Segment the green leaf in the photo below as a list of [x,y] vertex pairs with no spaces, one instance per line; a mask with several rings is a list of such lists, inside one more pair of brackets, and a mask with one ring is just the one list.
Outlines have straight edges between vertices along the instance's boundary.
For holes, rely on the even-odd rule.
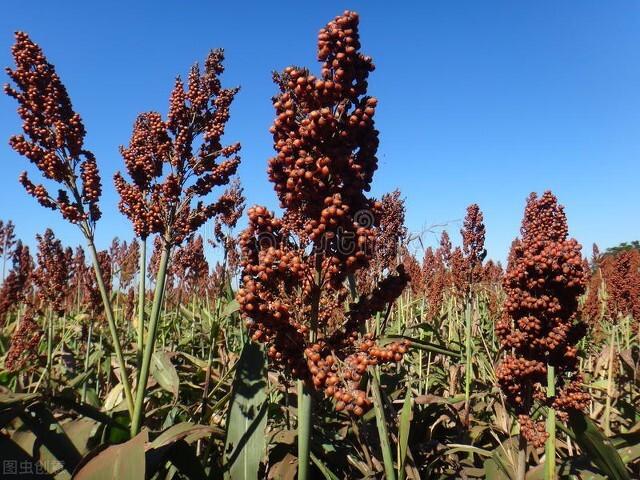
[[150,444],[149,448],[160,448],[183,439],[185,439],[187,443],[190,443],[201,438],[207,437],[213,434],[219,435],[222,431],[218,428],[213,426],[197,425],[190,422],[181,422],[169,428],[163,432]]
[[179,393],[179,378],[176,370],[171,361],[167,352],[157,351],[152,355],[151,366],[151,373],[162,388],[171,393],[173,393],[174,397],[177,397]]
[[371,385],[373,396],[373,403],[380,443],[382,451],[385,474],[387,480],[395,480],[396,477],[393,463],[393,459],[386,422],[386,418],[384,410],[384,406],[377,373],[375,369],[371,368]]
[[233,300],[228,303],[227,303],[222,311],[221,316],[221,318],[225,318],[230,316],[239,311],[240,307],[240,306],[237,300]]
[[310,457],[312,461],[320,471],[323,475],[326,480],[339,480],[339,478],[316,456],[311,452]]
[[266,356],[262,347],[250,341],[245,344],[236,368],[236,373],[233,385],[231,405],[227,421],[227,429],[225,445],[225,456],[226,478],[234,479],[258,479],[258,469],[266,447],[266,438],[265,433],[268,406],[267,395],[267,365]]
[[569,417],[568,428],[569,432],[576,442],[586,454],[589,459],[611,479],[616,480],[630,480],[631,477],[617,451],[596,425],[587,416],[580,412],[571,412]]
[[91,456],[77,471],[74,476],[74,480],[109,480],[132,479],[144,479],[146,467],[145,462],[145,444],[148,440],[148,432],[145,430],[126,443],[109,447]]
[[19,403],[26,402],[40,396],[36,393],[20,393],[6,392],[0,394],[0,407],[4,407],[12,405]]
[[399,447],[398,470],[398,476],[399,480],[404,480],[405,476],[405,466],[407,455],[412,412],[412,402],[411,398],[412,396],[411,389],[408,388],[400,415],[399,428],[398,435],[399,433]]

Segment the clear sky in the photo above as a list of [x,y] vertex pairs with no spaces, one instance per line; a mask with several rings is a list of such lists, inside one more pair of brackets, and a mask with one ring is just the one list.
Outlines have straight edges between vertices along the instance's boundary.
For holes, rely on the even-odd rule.
[[[466,205],[478,202],[485,215],[489,256],[504,260],[512,238],[517,235],[527,194],[551,188],[566,207],[571,234],[584,244],[588,255],[593,241],[603,248],[640,238],[640,3],[636,1],[425,1],[403,2],[363,1],[127,1],[45,1],[13,2],[0,14],[0,65],[11,65],[10,47],[14,30],[25,30],[40,44],[64,81],[88,131],[87,145],[97,156],[105,187],[102,207],[105,214],[98,227],[98,244],[106,246],[114,234],[126,239],[132,236],[129,222],[116,211],[117,199],[111,179],[115,170],[123,168],[117,147],[127,142],[136,113],[153,109],[164,112],[175,74],[186,76],[191,63],[203,59],[210,48],[225,47],[227,60],[224,84],[242,86],[233,108],[226,139],[243,143],[240,174],[249,204],[278,205],[264,170],[273,147],[268,129],[273,117],[271,71],[293,64],[318,69],[315,52],[317,29],[346,8],[360,12],[363,51],[373,57],[377,67],[370,80],[370,93],[380,99],[376,119],[381,134],[380,163],[372,191],[376,196],[399,187],[407,199],[407,224],[412,231],[447,222],[455,242]],[[20,128],[13,99],[0,97],[0,219],[14,219],[19,236],[31,242],[34,235],[51,225],[65,243],[81,243],[80,234],[53,212],[43,209],[24,193],[16,178],[28,163],[10,150],[6,139]]]

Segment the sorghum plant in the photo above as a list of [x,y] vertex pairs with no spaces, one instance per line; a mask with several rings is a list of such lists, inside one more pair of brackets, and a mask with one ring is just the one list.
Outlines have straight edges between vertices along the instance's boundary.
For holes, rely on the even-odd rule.
[[37,294],[43,308],[49,307],[52,311],[58,315],[62,315],[65,309],[64,303],[66,286],[69,278],[69,266],[65,252],[60,241],[55,236],[51,229],[47,229],[43,235],[37,235],[36,240],[38,241],[37,262],[37,266],[33,273],[34,282],[37,287]]
[[483,221],[483,215],[477,203],[468,206],[461,233],[463,246],[462,251],[464,255],[465,267],[469,285],[474,285],[481,281],[483,262],[487,252],[484,247],[485,237],[485,227]]
[[[495,326],[506,354],[496,371],[497,378],[509,404],[518,416],[522,437],[535,447],[543,445],[548,437],[554,442],[555,412],[564,420],[569,410],[583,410],[589,402],[589,395],[581,389],[581,377],[577,367],[577,342],[585,333],[584,324],[575,320],[579,297],[585,290],[585,278],[580,246],[574,238],[568,238],[567,222],[563,207],[558,204],[555,195],[546,191],[539,199],[533,192],[528,199],[521,229],[521,239],[513,244],[508,268],[504,280],[504,287],[507,295],[503,317]],[[530,417],[535,400],[549,408],[546,431],[543,421],[535,421]],[[554,462],[556,452],[547,450],[548,462]]]
[[6,224],[0,220],[0,257],[1,255],[3,260],[2,267],[2,281],[4,281],[6,272],[6,263],[12,259],[13,251],[16,241],[13,222],[10,219]]
[[20,302],[30,299],[28,294],[33,280],[32,275],[34,266],[32,257],[29,252],[29,248],[18,241],[13,253],[13,265],[11,270],[7,276],[0,289],[0,327],[4,324],[7,314],[12,307],[18,306]]
[[54,197],[43,184],[35,185],[24,171],[20,177],[20,182],[29,194],[35,198],[43,207],[59,211],[64,219],[79,226],[87,241],[92,258],[100,292],[111,334],[113,346],[122,374],[121,379],[130,412],[133,407],[131,390],[109,297],[104,287],[94,242],[95,225],[101,215],[98,203],[102,190],[100,177],[95,157],[84,145],[85,128],[79,114],[74,111],[70,98],[53,65],[48,62],[40,47],[32,41],[25,32],[16,32],[16,42],[12,48],[13,57],[16,65],[15,69],[7,68],[7,72],[14,84],[3,87],[6,93],[18,101],[18,113],[22,120],[23,134],[10,137],[10,145],[15,151],[24,156],[36,166],[44,178],[57,185],[57,193]]
[[197,235],[188,239],[185,244],[175,251],[172,261],[172,269],[178,281],[178,295],[181,296],[183,292],[202,296],[206,287],[205,283],[208,279],[209,271],[209,265],[205,257],[203,240],[201,236]]
[[425,251],[422,266],[424,281],[424,291],[427,307],[426,312],[428,318],[434,318],[440,311],[442,307],[447,283],[447,273],[443,258],[439,248],[434,252],[432,248],[428,247]]
[[115,176],[115,184],[121,198],[120,209],[131,221],[138,236],[144,239],[153,232],[159,235],[162,247],[151,315],[149,321],[148,341],[144,345],[132,425],[133,435],[140,429],[145,389],[155,342],[157,325],[161,310],[165,278],[172,248],[179,245],[207,221],[217,216],[229,214],[234,206],[234,197],[227,192],[212,203],[205,203],[205,198],[217,187],[227,185],[237,169],[240,159],[237,155],[241,144],[223,146],[222,141],[231,104],[238,89],[222,89],[219,77],[224,70],[222,50],[214,50],[207,56],[202,74],[197,64],[191,69],[186,90],[181,78],[177,78],[171,95],[168,115],[165,121],[159,113],[151,112],[140,115],[136,121],[130,143],[122,152],[131,183],[127,182],[119,172]]
[[[405,203],[400,191],[396,189],[395,191],[383,195],[380,200],[380,209],[378,223],[375,227],[376,245],[369,263],[369,268],[358,270],[357,284],[361,293],[370,293],[377,283],[384,275],[394,271],[395,267],[400,263],[400,257],[407,238],[407,229],[405,225]],[[404,256],[407,257],[407,251]]]
[[[372,404],[359,382],[371,364],[399,361],[406,350],[405,344],[377,345],[374,334],[362,335],[362,326],[374,315],[385,310],[399,296],[408,280],[402,269],[381,282],[370,295],[353,302],[345,314],[343,305],[349,294],[345,280],[370,264],[381,208],[380,203],[366,197],[377,163],[378,134],[373,119],[378,101],[366,95],[368,73],[374,69],[372,60],[359,52],[358,14],[346,12],[327,24],[318,34],[318,57],[321,63],[321,75],[317,77],[304,68],[289,67],[273,77],[281,92],[272,99],[277,115],[271,130],[277,155],[269,160],[268,174],[284,210],[283,218],[277,218],[263,206],[249,208],[249,226],[241,235],[243,278],[237,296],[253,339],[267,344],[267,353],[274,364],[301,381],[304,388],[322,391],[335,400],[335,408],[362,415]],[[299,478],[307,478],[308,442],[311,403],[310,397],[300,394],[299,399]]]
[[640,251],[636,249],[628,249],[604,256],[600,262],[600,266],[606,287],[607,300],[606,304],[608,317],[614,321],[625,316],[630,316],[636,320],[640,320]]
[[23,315],[19,322],[17,327],[11,338],[10,346],[6,357],[4,367],[10,372],[19,372],[26,366],[32,363],[37,359],[38,351],[38,346],[43,333],[41,328],[35,320],[31,311],[27,311]]

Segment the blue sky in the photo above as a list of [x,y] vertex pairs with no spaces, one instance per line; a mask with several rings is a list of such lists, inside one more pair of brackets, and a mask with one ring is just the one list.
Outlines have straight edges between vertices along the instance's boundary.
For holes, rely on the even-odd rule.
[[[517,235],[527,194],[551,188],[566,207],[571,234],[584,244],[588,255],[593,241],[605,247],[640,238],[640,3],[633,1],[538,1],[310,2],[116,1],[104,2],[15,2],[0,15],[0,65],[11,65],[10,48],[15,30],[27,30],[55,65],[88,129],[87,146],[97,154],[105,191],[101,206],[105,214],[98,227],[98,243],[105,247],[113,236],[132,237],[131,225],[117,211],[117,198],[110,178],[123,165],[117,147],[127,142],[136,113],[149,110],[166,111],[167,99],[176,74],[186,75],[191,64],[204,58],[209,48],[224,47],[227,56],[224,84],[242,86],[233,108],[226,139],[243,143],[240,173],[249,204],[261,203],[273,208],[278,204],[264,171],[273,147],[268,129],[273,117],[271,71],[290,65],[306,65],[317,71],[315,49],[317,30],[346,8],[360,12],[363,51],[373,57],[377,67],[370,80],[370,93],[380,99],[376,122],[381,133],[380,166],[374,181],[374,195],[400,188],[407,199],[407,224],[414,231],[448,222],[455,241],[466,206],[478,202],[486,217],[488,255],[503,260],[513,237]],[[16,179],[28,162],[11,152],[6,139],[20,128],[13,100],[0,96],[0,219],[14,219],[18,235],[31,243],[34,235],[51,225],[65,243],[76,244],[82,240],[76,229],[26,196]]]

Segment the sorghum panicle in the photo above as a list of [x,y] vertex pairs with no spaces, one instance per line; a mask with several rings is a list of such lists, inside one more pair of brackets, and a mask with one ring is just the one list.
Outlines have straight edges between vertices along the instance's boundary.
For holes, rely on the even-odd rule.
[[[589,402],[589,394],[580,389],[581,376],[577,369],[577,342],[585,333],[584,324],[575,320],[579,297],[585,290],[585,279],[580,246],[575,239],[569,238],[566,217],[552,192],[546,192],[539,198],[533,193],[528,199],[521,230],[521,239],[514,243],[504,281],[506,296],[503,318],[495,325],[502,344],[508,353],[496,369],[497,378],[509,404],[518,414],[522,433],[528,441],[537,447],[543,444],[547,436],[542,421],[534,422],[530,417],[533,398],[556,409],[561,420],[570,409],[583,410]],[[546,398],[547,365],[555,366],[557,393],[553,398]]]
[[218,77],[224,70],[222,63],[224,59],[223,50],[213,50],[208,55],[203,73],[196,64],[190,72],[186,89],[181,79],[177,78],[170,99],[169,112],[165,121],[157,112],[142,113],[136,120],[129,146],[121,150],[131,182],[127,182],[119,172],[114,176],[115,186],[121,198],[119,206],[121,211],[132,223],[136,234],[142,238],[154,233],[161,234],[163,240],[171,246],[179,244],[208,220],[218,215],[229,215],[233,200],[228,192],[213,203],[204,204],[204,199],[215,187],[226,185],[235,173],[240,161],[238,155],[240,143],[224,146],[221,142],[229,116],[229,109],[238,89],[222,89]]
[[[369,268],[358,270],[357,282],[361,292],[369,293],[386,273],[393,272],[395,268],[400,262],[400,254],[402,253],[407,236],[407,229],[405,225],[405,202],[398,189],[394,191],[383,195],[380,201],[379,221],[375,228],[375,235],[376,241],[369,264]],[[418,279],[411,276],[413,282]],[[408,259],[407,255],[403,256]]]
[[37,294],[42,305],[49,308],[58,315],[62,315],[65,309],[64,302],[65,296],[65,292],[69,278],[69,266],[66,255],[60,240],[56,239],[52,229],[47,229],[43,235],[37,235],[36,240],[38,241],[37,264],[33,274],[34,282],[37,287]]
[[[84,295],[85,304],[88,310],[97,314],[102,312],[104,308],[96,278],[91,268],[85,270],[85,277],[83,280],[83,285],[85,290]],[[98,251],[98,260],[102,273],[103,280],[107,291],[110,294],[112,287],[112,262],[108,250]]]
[[101,183],[94,155],[84,147],[85,128],[79,114],[74,111],[70,98],[53,65],[48,62],[40,47],[32,41],[25,32],[16,32],[16,44],[11,48],[16,67],[5,69],[14,84],[3,87],[6,93],[18,101],[18,113],[23,121],[22,127],[24,135],[11,136],[10,143],[12,148],[35,164],[45,178],[60,185],[56,196],[51,195],[45,186],[33,184],[25,171],[21,174],[20,181],[28,193],[37,199],[42,206],[59,211],[65,219],[73,223],[86,222],[90,229],[101,216],[98,203],[101,192]]
[[30,292],[33,279],[33,271],[34,265],[33,260],[29,252],[29,248],[18,241],[14,250],[12,260],[13,264],[11,270],[7,276],[0,289],[0,326],[3,325],[7,314],[11,308],[18,306],[22,301],[30,301]]
[[10,372],[17,372],[22,370],[28,365],[34,362],[37,357],[38,351],[38,346],[43,333],[37,322],[34,319],[33,313],[28,310],[21,318],[16,329],[11,338],[10,346],[5,359],[5,368]]
[[0,256],[3,256],[3,261],[10,261],[12,258],[14,248],[16,243],[16,240],[14,231],[15,227],[12,221],[10,219],[6,224],[0,220]]
[[601,272],[604,279],[606,292],[606,303],[607,317],[612,321],[617,321],[621,318],[628,315],[640,322],[640,250],[632,248],[603,256],[600,263]]
[[482,264],[486,255],[486,251],[484,247],[485,237],[485,227],[483,221],[483,215],[477,203],[468,206],[461,233],[463,245],[463,251],[465,263],[465,268],[469,285],[477,284],[482,279]]
[[277,155],[269,161],[268,173],[285,213],[281,220],[262,206],[248,209],[249,225],[239,238],[242,255],[243,279],[237,297],[253,339],[268,344],[267,352],[273,362],[335,400],[335,408],[361,415],[372,404],[358,383],[369,364],[400,361],[407,347],[403,342],[380,347],[371,335],[360,336],[360,326],[377,312],[382,311],[400,295],[408,280],[403,268],[380,283],[371,294],[351,304],[347,313],[343,307],[349,293],[344,284],[346,277],[369,265],[382,205],[365,196],[377,166],[378,133],[373,122],[377,101],[365,95],[368,75],[373,69],[373,61],[359,52],[358,15],[352,12],[344,12],[320,31],[318,38],[318,59],[323,63],[319,78],[303,68],[289,67],[273,77],[281,91],[273,100],[277,116],[271,129]]

